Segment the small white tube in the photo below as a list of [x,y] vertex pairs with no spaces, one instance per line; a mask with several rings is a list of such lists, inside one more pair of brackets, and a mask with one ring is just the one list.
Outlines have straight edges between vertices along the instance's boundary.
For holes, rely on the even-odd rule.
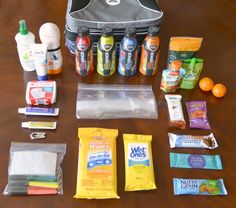
[[38,80],[48,80],[47,69],[47,44],[32,44],[30,45],[32,52],[34,61],[36,69],[36,73],[37,73]]
[[21,126],[22,128],[37,129],[56,129],[57,123],[58,122],[50,122],[34,121],[31,121],[27,122],[22,122]]
[[27,115],[31,115],[46,116],[58,116],[59,114],[59,108],[48,108],[32,107],[26,107],[24,108],[18,108],[18,113]]

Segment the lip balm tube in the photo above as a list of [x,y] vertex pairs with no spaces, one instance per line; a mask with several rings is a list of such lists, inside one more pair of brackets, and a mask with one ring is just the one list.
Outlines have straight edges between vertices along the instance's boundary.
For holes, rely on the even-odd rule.
[[181,102],[182,96],[180,95],[174,94],[176,95],[165,95],[165,98],[167,102],[168,106],[169,115],[170,119],[170,126],[175,127],[180,129],[184,129],[186,128],[186,124],[183,113]]
[[21,126],[22,128],[37,129],[56,129],[57,123],[58,122],[50,122],[34,121],[31,121],[27,122],[22,122]]
[[36,69],[36,73],[37,73],[38,80],[48,80],[47,69],[47,44],[32,44],[30,45],[32,52],[34,61]]
[[24,108],[18,108],[18,113],[27,115],[31,115],[46,116],[58,116],[59,114],[59,108],[48,108],[32,107],[26,107]]

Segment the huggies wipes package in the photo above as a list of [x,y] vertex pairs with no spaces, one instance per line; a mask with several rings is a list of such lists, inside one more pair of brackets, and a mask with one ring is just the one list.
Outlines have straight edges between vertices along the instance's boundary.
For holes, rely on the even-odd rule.
[[88,128],[78,128],[79,146],[79,155],[78,164],[77,181],[76,194],[74,198],[100,199],[115,198],[120,198],[117,194],[117,183],[116,160],[116,139],[118,135],[118,129]]
[[156,189],[154,173],[151,144],[152,139],[152,135],[141,135],[129,134],[125,134],[123,135],[125,154],[125,191],[136,191]]

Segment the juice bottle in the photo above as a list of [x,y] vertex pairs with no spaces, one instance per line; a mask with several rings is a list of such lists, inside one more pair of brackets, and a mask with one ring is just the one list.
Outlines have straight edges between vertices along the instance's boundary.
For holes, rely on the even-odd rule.
[[137,71],[137,66],[138,46],[138,42],[136,38],[136,33],[135,28],[126,28],[125,35],[121,42],[120,46],[119,61],[118,71],[121,75],[126,76],[133,76]]
[[84,76],[86,76],[91,74],[94,72],[93,53],[93,44],[90,37],[89,33],[89,29],[86,27],[80,27],[78,31],[78,35],[76,41],[75,59],[76,65],[76,71],[79,75]]
[[157,72],[159,59],[160,51],[159,52],[160,43],[160,39],[158,35],[159,31],[159,27],[153,26],[149,28],[147,36],[144,41],[142,47],[141,57],[139,70],[142,74],[147,75],[153,75]]
[[101,75],[105,76],[109,76],[115,73],[116,61],[116,54],[115,43],[113,35],[113,30],[110,28],[103,28],[102,31],[102,35],[98,43],[97,54],[97,72]]

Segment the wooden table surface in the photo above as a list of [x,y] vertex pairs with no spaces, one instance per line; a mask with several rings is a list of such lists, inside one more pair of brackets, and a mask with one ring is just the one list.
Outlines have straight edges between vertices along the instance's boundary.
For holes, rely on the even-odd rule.
[[[63,163],[64,185],[64,194],[53,196],[36,196],[16,197],[0,196],[0,208],[22,207],[27,208],[43,208],[114,207],[153,207],[170,208],[174,207],[181,208],[199,208],[206,207],[217,208],[221,207],[232,208],[236,207],[236,147],[236,118],[235,114],[236,108],[235,80],[236,46],[236,2],[228,0],[191,1],[187,0],[172,1],[168,0],[160,0],[160,4],[165,14],[161,29],[162,46],[161,51],[161,59],[157,76],[148,77],[138,74],[131,78],[124,78],[116,74],[110,77],[101,77],[96,73],[91,76],[82,78],[76,75],[74,63],[74,59],[64,46],[64,39],[63,30],[65,23],[66,0],[34,1],[26,0],[22,1],[8,0],[0,3],[0,76],[1,80],[0,97],[0,189],[1,193],[7,183],[7,174],[10,145],[12,141],[23,142],[34,142],[29,139],[30,130],[21,129],[21,122],[32,120],[58,120],[58,127],[56,131],[47,131],[47,139],[37,142],[56,143],[67,143],[67,152]],[[203,37],[203,45],[197,56],[205,60],[204,69],[201,76],[210,76],[217,82],[224,83],[228,89],[228,93],[224,99],[217,99],[209,93],[204,93],[197,88],[193,90],[180,90],[176,91],[183,96],[183,101],[194,100],[206,100],[207,104],[209,120],[212,127],[211,131],[186,129],[187,130],[177,130],[168,128],[168,114],[167,105],[164,99],[164,94],[159,88],[160,84],[161,72],[166,66],[168,44],[170,36],[194,36]],[[38,29],[45,22],[54,22],[59,26],[62,34],[61,42],[63,57],[63,73],[59,75],[50,77],[58,83],[58,95],[55,107],[59,107],[61,111],[60,116],[55,119],[36,117],[28,117],[17,113],[17,108],[26,106],[25,97],[25,88],[28,81],[36,78],[34,73],[24,72],[19,62],[14,37],[18,30],[18,19],[26,19],[29,30],[36,35],[36,41],[39,42]],[[92,127],[115,128],[119,129],[119,135],[117,143],[118,187],[119,200],[77,200],[73,199],[76,187],[76,183],[78,148],[77,127]],[[112,120],[77,120],[75,114],[75,105],[78,82],[86,83],[125,84],[143,84],[152,85],[158,104],[159,120],[128,119]],[[157,190],[142,192],[124,192],[124,154],[122,138],[122,133],[150,134],[154,136],[152,144]],[[228,196],[174,196],[172,181],[173,177],[192,178],[201,178],[214,179],[223,178],[228,192]],[[169,163],[169,155],[170,151],[181,153],[220,154],[223,165],[223,171],[180,169],[171,169]],[[214,150],[188,149],[170,149],[167,135],[168,131],[183,134],[207,134],[213,131],[220,147]],[[188,120],[185,107],[184,106],[185,119]]]

